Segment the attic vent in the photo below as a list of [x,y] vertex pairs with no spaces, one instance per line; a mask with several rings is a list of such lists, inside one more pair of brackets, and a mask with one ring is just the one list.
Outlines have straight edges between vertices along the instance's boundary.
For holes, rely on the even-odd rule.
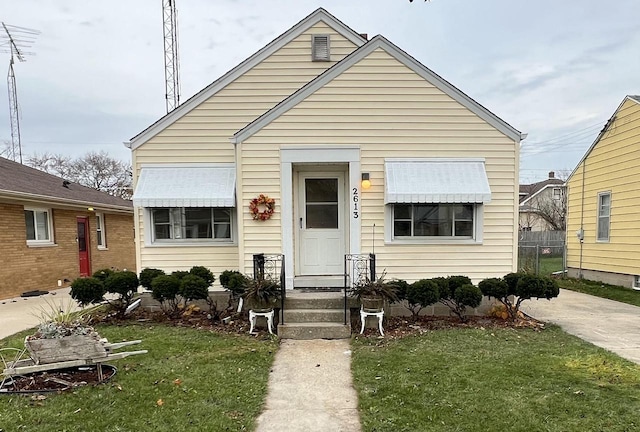
[[329,41],[330,43],[329,35],[312,35],[312,61],[330,61],[330,48]]

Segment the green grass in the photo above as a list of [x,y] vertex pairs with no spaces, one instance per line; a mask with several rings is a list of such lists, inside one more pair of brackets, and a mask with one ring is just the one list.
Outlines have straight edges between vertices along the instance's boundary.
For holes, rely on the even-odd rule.
[[353,371],[364,431],[507,431],[511,432],[548,431],[640,431],[640,367],[563,332],[557,326],[541,331],[506,329],[495,330],[467,329],[442,330],[398,340],[356,339],[353,344]]
[[[99,333],[113,342],[124,340],[143,339],[142,345],[133,346],[131,350],[148,349],[149,353],[111,362],[118,367],[118,373],[109,383],[93,387],[80,388],[70,393],[50,394],[42,401],[33,401],[30,397],[0,395],[0,430],[9,431],[223,431],[238,431],[251,430],[265,400],[269,370],[277,347],[277,341],[259,340],[251,337],[223,335],[205,331],[160,325],[124,325],[120,326],[98,326]],[[21,347],[25,333],[0,341],[0,348],[7,346]],[[178,378],[181,384],[173,383]]]
[[562,271],[564,270],[563,261],[563,256],[557,257],[540,257],[539,274],[542,275],[547,276],[555,272]]
[[640,306],[640,291],[618,286],[610,285],[595,281],[583,280],[568,278],[566,279],[558,279],[559,286],[562,288],[571,290],[617,301],[637,306]]

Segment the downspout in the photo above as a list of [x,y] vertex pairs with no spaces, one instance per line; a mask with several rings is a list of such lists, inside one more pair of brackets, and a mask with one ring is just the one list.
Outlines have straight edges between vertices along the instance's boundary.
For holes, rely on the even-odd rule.
[[582,173],[581,201],[581,207],[580,230],[580,250],[579,267],[579,271],[578,275],[579,279],[583,279],[583,271],[582,267],[583,263],[583,254],[584,232],[583,222],[584,220],[584,211],[585,189],[585,177],[586,161],[586,157],[583,162]]
[[241,204],[242,194],[242,172],[241,170],[239,153],[241,148],[240,143],[234,135],[230,140],[234,148],[234,162],[236,169],[236,208],[237,228],[238,262],[238,268],[240,272],[245,273],[244,246],[244,232],[243,209]]

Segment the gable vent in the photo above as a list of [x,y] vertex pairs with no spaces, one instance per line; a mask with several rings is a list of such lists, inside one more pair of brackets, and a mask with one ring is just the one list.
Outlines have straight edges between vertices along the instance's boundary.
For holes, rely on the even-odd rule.
[[330,61],[330,56],[329,35],[312,35],[312,61]]

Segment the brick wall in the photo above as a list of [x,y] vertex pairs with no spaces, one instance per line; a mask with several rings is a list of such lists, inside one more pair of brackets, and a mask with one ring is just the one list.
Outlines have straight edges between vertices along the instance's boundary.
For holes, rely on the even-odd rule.
[[105,219],[108,250],[98,250],[97,245],[96,222],[95,213],[81,210],[52,209],[55,245],[47,247],[28,247],[26,240],[26,230],[23,205],[0,203],[0,299],[15,297],[26,291],[39,289],[44,290],[58,289],[58,280],[69,280],[61,286],[68,286],[70,282],[79,276],[76,217],[89,217],[90,233],[90,247],[91,271],[108,267],[135,269],[135,253],[132,215],[106,214]]

